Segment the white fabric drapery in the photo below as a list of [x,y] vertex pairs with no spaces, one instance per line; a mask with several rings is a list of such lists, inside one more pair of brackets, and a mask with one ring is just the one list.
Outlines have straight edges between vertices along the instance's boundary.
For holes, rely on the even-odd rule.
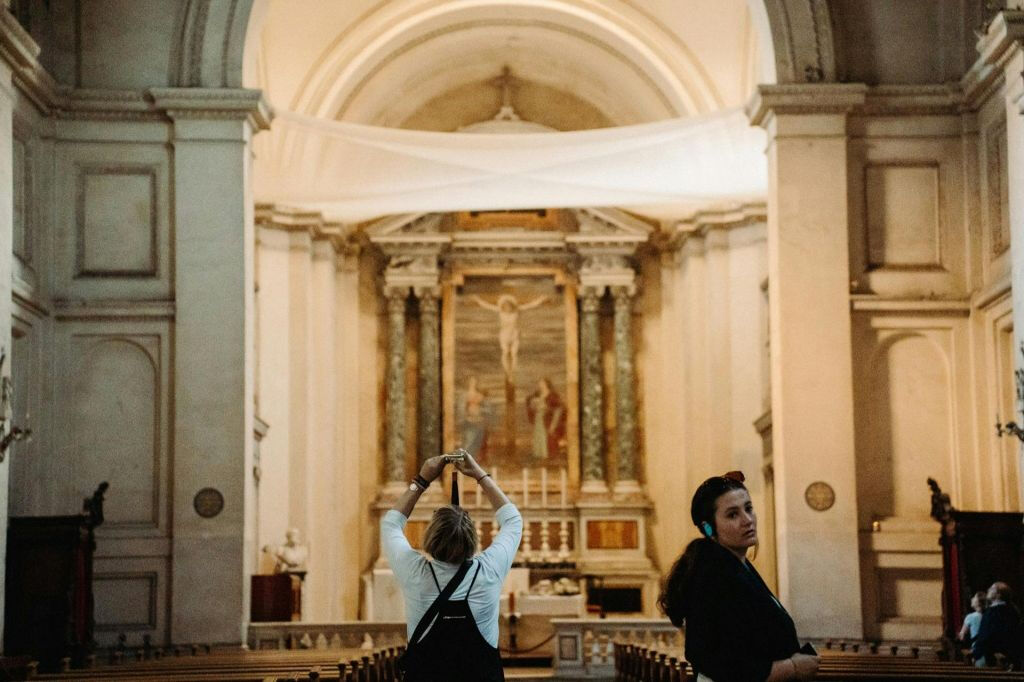
[[318,119],[279,111],[265,140],[257,140],[255,170],[255,200],[321,211],[327,218],[353,223],[388,214],[437,211],[490,210],[567,207],[621,207],[657,218],[681,217],[696,208],[718,203],[764,199],[767,188],[764,130],[750,126],[742,111],[730,110],[707,116],[588,131],[509,134],[428,132],[376,127]]

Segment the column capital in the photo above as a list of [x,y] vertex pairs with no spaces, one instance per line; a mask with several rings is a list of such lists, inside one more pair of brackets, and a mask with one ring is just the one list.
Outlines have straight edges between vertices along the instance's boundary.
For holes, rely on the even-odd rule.
[[440,277],[437,254],[395,254],[390,256],[384,272],[385,289],[398,288],[415,292],[418,297],[421,291],[438,289]]
[[436,306],[441,294],[439,286],[435,284],[430,286],[416,286],[412,288],[413,295],[420,301],[421,306],[425,303],[432,303],[436,310]]
[[762,126],[769,130],[773,120],[782,115],[794,115],[810,117],[840,117],[844,119],[851,110],[864,105],[867,97],[868,86],[861,83],[818,83],[806,84],[759,85],[746,106],[746,113],[752,125]]
[[580,288],[579,297],[584,312],[598,312],[600,305],[600,300],[604,293],[604,287],[587,286]]
[[615,254],[597,254],[584,257],[579,273],[580,291],[595,291],[599,298],[606,289],[612,289],[618,287],[624,287],[635,289],[636,272],[627,256]]
[[409,296],[409,292],[408,288],[398,287],[389,287],[385,286],[384,293],[387,303],[389,312],[397,312],[400,305],[400,310],[404,312],[406,302]]
[[273,117],[273,113],[261,90],[242,88],[153,88],[148,91],[156,108],[164,111],[173,119],[201,119],[244,120],[250,123],[254,131],[267,130]]
[[637,293],[637,288],[634,283],[627,285],[622,285],[610,287],[611,294],[615,302],[616,306],[621,305],[629,305],[630,301]]

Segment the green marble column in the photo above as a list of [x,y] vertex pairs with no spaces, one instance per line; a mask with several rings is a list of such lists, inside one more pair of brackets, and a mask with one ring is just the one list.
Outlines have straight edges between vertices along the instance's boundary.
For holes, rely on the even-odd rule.
[[386,425],[386,455],[385,470],[388,482],[403,482],[406,476],[405,467],[405,320],[407,289],[396,289],[387,293],[388,329],[388,344],[387,389],[385,413]]
[[439,302],[436,292],[429,290],[417,291],[419,302],[420,324],[418,374],[418,405],[417,420],[418,428],[417,459],[418,463],[429,457],[441,454],[441,431],[440,427],[441,403],[439,325]]
[[637,415],[635,395],[635,369],[632,345],[632,308],[631,291],[626,287],[615,287],[613,291],[614,303],[614,337],[616,364],[616,413],[618,456],[617,477],[619,482],[633,482],[637,480],[636,461],[636,425]]
[[584,490],[606,489],[603,443],[604,428],[602,410],[603,392],[601,370],[601,350],[599,324],[600,299],[598,290],[587,288],[582,291],[580,327],[580,382],[582,402],[581,417],[581,451],[583,484]]

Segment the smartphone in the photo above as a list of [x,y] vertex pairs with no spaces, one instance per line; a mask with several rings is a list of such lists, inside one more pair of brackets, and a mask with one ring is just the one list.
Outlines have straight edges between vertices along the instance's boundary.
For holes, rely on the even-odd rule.
[[807,642],[800,648],[799,653],[814,656],[818,656],[818,653],[811,643]]

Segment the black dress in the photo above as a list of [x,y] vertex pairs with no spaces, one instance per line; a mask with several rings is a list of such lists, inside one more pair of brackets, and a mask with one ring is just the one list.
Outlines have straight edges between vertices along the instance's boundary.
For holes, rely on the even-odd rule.
[[717,682],[763,682],[769,676],[773,661],[789,658],[800,649],[793,621],[749,562],[742,562],[728,550],[710,540],[702,540],[700,551],[687,592],[685,618],[685,656],[695,671]]

